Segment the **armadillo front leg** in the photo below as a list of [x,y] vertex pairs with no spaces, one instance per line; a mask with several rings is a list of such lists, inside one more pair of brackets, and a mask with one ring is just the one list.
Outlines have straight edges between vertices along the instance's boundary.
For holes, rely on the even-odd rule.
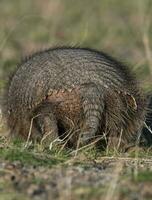
[[80,141],[82,145],[87,144],[88,144],[90,140],[95,139],[97,133],[99,129],[101,121],[101,116],[104,109],[104,95],[101,89],[100,91],[94,83],[89,83],[81,86],[80,92],[81,94],[81,98],[83,109],[84,123],[82,127],[81,134],[80,138],[81,137]]

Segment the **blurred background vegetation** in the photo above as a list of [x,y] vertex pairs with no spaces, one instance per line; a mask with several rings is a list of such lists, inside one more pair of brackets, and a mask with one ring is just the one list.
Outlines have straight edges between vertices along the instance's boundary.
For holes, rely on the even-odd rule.
[[8,75],[14,70],[21,58],[33,52],[54,46],[61,46],[66,45],[79,46],[95,48],[99,50],[105,51],[122,61],[127,63],[137,75],[142,84],[143,88],[150,91],[152,87],[152,60],[151,51],[152,19],[152,0],[129,0],[125,1],[119,0],[25,0],[0,0],[0,89],[4,88]]

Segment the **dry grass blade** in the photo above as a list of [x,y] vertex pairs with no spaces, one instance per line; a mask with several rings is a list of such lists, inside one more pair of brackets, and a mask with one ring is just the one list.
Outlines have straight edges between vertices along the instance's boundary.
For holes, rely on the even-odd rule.
[[[64,132],[65,137],[63,139],[64,144],[63,144],[58,153],[60,154],[63,149],[64,149],[68,142],[72,137],[78,130],[74,131],[72,130],[70,130],[67,135],[67,131],[65,134]],[[73,133],[71,132],[73,131]]]
[[28,135],[24,148],[27,148],[28,146],[31,135],[32,131],[33,124],[33,120],[37,117],[41,115],[42,114],[37,114],[39,115],[34,116],[31,120],[29,131]]
[[142,40],[143,38],[143,42],[145,50],[146,57],[149,65],[150,73],[152,76],[152,56],[151,51],[149,38],[148,31],[144,31],[143,36]]
[[116,190],[118,187],[118,181],[123,168],[124,163],[122,162],[117,162],[116,166],[115,167],[111,181],[107,191],[106,194],[105,200],[115,200],[119,199],[119,195]]
[[119,149],[121,142],[122,137],[123,129],[121,129],[120,136],[118,142],[117,149]]
[[77,156],[78,150],[80,145],[81,139],[81,134],[79,134],[79,135],[76,148],[74,158]]
[[148,9],[150,1],[144,1],[140,0],[138,5],[139,7],[140,14],[141,20],[140,18],[141,22],[140,27],[142,36],[142,40],[143,44],[146,57],[149,67],[151,76],[152,74],[152,56],[150,44],[150,39],[149,35],[150,31],[151,15],[149,11],[148,13]]
[[[60,143],[64,141],[58,138],[57,138],[51,142],[49,146],[49,150],[51,151],[53,147],[53,143],[60,142]],[[51,131],[51,133],[52,133],[52,132]]]
[[147,125],[145,121],[144,124],[144,125],[151,134],[152,134],[152,131],[150,127],[148,126]]
[[[95,144],[99,141],[105,137],[100,137],[98,138],[92,142],[79,148],[78,148],[70,153],[70,154],[74,155],[73,154],[75,155],[77,153],[79,153],[77,152],[87,148],[92,148],[94,144]],[[78,145],[77,144],[77,146],[78,146]]]

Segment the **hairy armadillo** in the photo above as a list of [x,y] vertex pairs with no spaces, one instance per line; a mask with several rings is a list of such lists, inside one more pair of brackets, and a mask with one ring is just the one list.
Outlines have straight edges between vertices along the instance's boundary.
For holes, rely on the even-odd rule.
[[[21,63],[15,72],[9,84],[6,100],[7,98],[5,113],[7,113],[7,122],[12,134],[20,135],[26,138],[32,123],[31,138],[42,138],[46,135],[47,141],[51,141],[58,137],[67,139],[69,145],[75,146],[79,140],[81,145],[88,144],[98,138],[105,141],[106,145],[127,148],[132,145],[134,145],[145,120],[145,111],[146,103],[145,98],[137,82],[135,77],[125,65],[117,61],[113,58],[106,54],[92,49],[84,48],[63,47],[59,48],[54,48],[33,54]],[[74,130],[69,134],[71,129]]]

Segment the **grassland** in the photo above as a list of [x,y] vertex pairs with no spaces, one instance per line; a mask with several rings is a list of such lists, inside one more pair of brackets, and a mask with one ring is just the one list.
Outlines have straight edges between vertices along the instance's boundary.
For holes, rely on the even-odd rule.
[[[148,0],[130,0],[126,1],[116,0],[56,0],[0,0],[0,95],[8,80],[8,77],[16,67],[21,58],[34,52],[48,47],[68,45],[77,46],[90,47],[105,51],[122,61],[128,64],[136,74],[139,79],[144,90],[148,91],[152,91],[152,61],[151,50],[152,40],[151,36],[152,32],[152,18],[151,14],[152,6],[152,1]],[[1,119],[0,130],[0,200],[39,199],[45,200],[54,199],[65,199],[69,200],[82,199],[130,200],[137,199],[152,199],[152,149],[138,149],[134,152],[122,154],[118,152],[99,152],[94,149],[86,149],[74,156],[70,150],[60,151],[60,147],[55,147],[51,150],[45,149],[38,144],[34,144],[25,149],[25,141],[9,139],[5,137],[6,129],[3,121]]]

